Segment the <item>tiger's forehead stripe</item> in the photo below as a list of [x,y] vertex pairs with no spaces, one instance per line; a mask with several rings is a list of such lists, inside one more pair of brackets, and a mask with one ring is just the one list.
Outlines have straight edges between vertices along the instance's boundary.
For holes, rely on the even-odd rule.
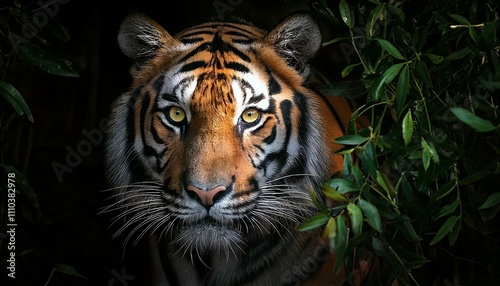
[[265,34],[264,30],[257,29],[257,28],[242,24],[219,22],[209,23],[201,25],[185,30],[175,36],[182,41],[189,41],[195,37],[205,34],[213,34],[213,31],[223,29],[227,35],[235,36],[234,40],[239,41],[244,40],[241,38],[246,38],[246,40],[256,40],[261,37]]

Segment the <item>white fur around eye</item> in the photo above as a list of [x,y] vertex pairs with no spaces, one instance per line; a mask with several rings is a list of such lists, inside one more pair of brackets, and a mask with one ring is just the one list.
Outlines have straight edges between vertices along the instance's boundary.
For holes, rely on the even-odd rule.
[[[269,100],[267,99],[268,93],[266,81],[265,81],[254,75],[250,73],[246,73],[243,79],[234,79],[231,84],[232,89],[233,93],[236,103],[236,110],[235,115],[232,122],[236,125],[239,121],[245,110],[252,108],[259,110],[267,110],[269,107]],[[251,98],[260,95],[264,95],[265,99],[253,104],[248,104]],[[246,82],[250,87],[245,88],[240,81]]]

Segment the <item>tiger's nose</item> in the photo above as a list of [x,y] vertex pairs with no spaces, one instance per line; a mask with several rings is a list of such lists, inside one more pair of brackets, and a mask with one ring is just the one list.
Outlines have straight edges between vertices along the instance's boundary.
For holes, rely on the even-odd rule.
[[223,197],[226,190],[226,187],[222,186],[218,186],[207,190],[201,189],[193,185],[188,185],[187,187],[188,193],[194,194],[196,198],[197,196],[203,206],[208,207],[212,206],[215,202],[219,201]]

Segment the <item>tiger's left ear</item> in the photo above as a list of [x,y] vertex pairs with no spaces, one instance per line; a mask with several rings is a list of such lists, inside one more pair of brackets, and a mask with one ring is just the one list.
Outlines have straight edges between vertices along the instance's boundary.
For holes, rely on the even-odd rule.
[[122,24],[118,36],[118,41],[120,48],[125,55],[135,60],[139,67],[149,60],[156,57],[161,52],[166,52],[175,50],[180,44],[180,42],[174,38],[158,24],[158,23],[146,16],[141,14],[133,14],[125,19]]
[[309,75],[309,66],[308,62],[310,58],[314,56],[321,46],[322,39],[320,30],[316,22],[307,13],[302,13],[298,14],[292,15],[282,21],[266,35],[267,42],[271,44],[279,55],[281,55],[291,67],[298,71],[301,76],[305,78]]

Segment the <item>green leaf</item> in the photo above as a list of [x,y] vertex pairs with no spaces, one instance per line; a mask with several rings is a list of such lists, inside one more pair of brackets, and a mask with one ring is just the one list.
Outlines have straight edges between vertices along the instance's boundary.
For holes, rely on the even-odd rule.
[[9,83],[4,81],[0,80],[0,94],[12,105],[14,109],[20,116],[25,114],[29,121],[33,123],[34,121],[33,117],[29,108],[24,100],[24,99],[17,89]]
[[448,55],[445,59],[447,61],[452,61],[461,59],[473,51],[468,47],[465,48],[460,50],[459,50]]
[[367,201],[361,198],[359,200],[359,206],[362,210],[365,217],[369,225],[374,229],[380,233],[382,233],[382,228],[381,221],[379,213],[377,209],[374,205]]
[[389,12],[389,14],[393,15],[397,15],[401,21],[401,22],[405,22],[405,15],[403,11],[403,10],[398,7],[394,5],[388,5],[387,8]]
[[323,232],[322,238],[327,240],[329,242],[329,246],[331,250],[335,250],[337,247],[336,243],[337,233],[337,223],[335,218],[331,217],[330,217],[327,223]]
[[362,185],[363,183],[363,178],[362,173],[358,165],[357,164],[352,166],[352,173],[356,183],[359,185]]
[[373,98],[377,100],[381,98],[385,90],[385,86],[393,81],[405,63],[400,63],[391,66],[375,81],[370,89],[370,94]]
[[409,143],[412,137],[413,133],[413,122],[412,115],[411,111],[408,111],[406,115],[404,116],[402,126],[402,134],[404,141],[406,147]]
[[354,15],[352,11],[350,10],[349,6],[346,1],[347,0],[341,0],[339,4],[339,8],[341,17],[343,21],[349,28],[353,28],[354,24]]
[[352,64],[347,66],[347,67],[342,70],[341,74],[342,78],[346,77],[355,67],[361,65],[361,63],[355,63],[357,64]]
[[395,58],[400,59],[398,60],[403,60],[404,58],[403,56],[395,46],[388,41],[384,39],[376,38],[378,39],[374,39],[378,42],[382,48],[384,50],[388,53]]
[[426,64],[422,61],[417,61],[415,65],[415,68],[420,79],[428,86],[432,88],[433,84],[429,73]]
[[498,56],[492,48],[490,51],[490,57],[488,58],[492,59],[490,61],[492,62],[494,70],[494,74],[499,75],[500,75],[500,61]]
[[30,43],[25,43],[20,46],[19,50],[26,58],[29,61],[34,65],[38,67],[42,70],[48,73],[61,76],[72,77],[79,77],[78,73],[71,68],[69,62],[61,59],[47,52],[38,46]]
[[459,185],[466,185],[471,184],[480,180],[489,175],[492,172],[484,170],[486,171],[480,171],[459,180]]
[[342,174],[344,178],[349,177],[351,176],[352,172],[352,156],[349,154],[345,154],[344,156],[343,154],[344,160]]
[[407,215],[403,215],[398,218],[402,220],[394,224],[399,230],[401,230],[404,235],[408,237],[413,241],[417,242],[418,241],[422,241],[422,238],[418,236],[413,226],[410,221],[410,220]]
[[441,63],[444,59],[444,57],[443,56],[430,53],[425,53],[424,56],[432,63],[436,65]]
[[372,142],[368,142],[364,147],[359,156],[361,160],[363,165],[363,169],[367,171],[372,177],[376,177],[376,172],[378,168],[378,164],[376,160],[374,147]]
[[320,91],[331,96],[339,96],[344,97],[349,99],[353,99],[361,97],[366,95],[366,89],[363,84],[362,80],[353,80],[355,81],[350,81],[334,82],[327,84],[319,88],[319,92]]
[[475,32],[475,28],[471,26],[470,28],[469,26],[469,34],[471,38],[472,38],[475,43],[477,43],[479,41],[479,37],[476,31]]
[[459,217],[457,216],[452,216],[447,219],[447,220],[441,227],[436,234],[430,243],[431,246],[435,244],[444,238],[447,234],[451,232],[455,224],[459,221]]
[[382,257],[386,257],[386,250],[384,246],[384,245],[380,239],[376,237],[372,237],[372,247],[376,255]]
[[392,199],[393,198],[396,196],[396,192],[392,184],[387,177],[386,175],[381,172],[380,173],[377,169],[376,173],[376,177],[377,181],[381,187],[385,190],[388,196],[388,198]]
[[485,209],[493,207],[500,203],[500,192],[496,192],[496,193],[491,194],[478,209]]
[[426,170],[429,168],[430,164],[430,149],[428,143],[422,138],[421,142],[422,150],[422,158],[424,170],[428,171]]
[[302,232],[310,230],[315,229],[324,225],[327,223],[330,217],[329,217],[328,213],[321,213],[312,217],[300,225],[296,227],[297,230]]
[[337,245],[336,249],[337,257],[335,265],[335,268],[338,269],[343,265],[343,262],[347,244],[348,236],[345,218],[341,215],[337,217],[337,234],[336,245]]
[[[479,36],[479,44],[482,48],[483,51],[490,50],[490,54],[494,54],[496,49],[495,48],[498,42],[498,38],[497,36],[498,30],[500,27],[500,19],[496,19],[496,20],[484,23],[484,29],[483,27]],[[499,74],[497,69],[497,72],[494,74]]]
[[383,4],[378,4],[374,10],[372,12],[368,21],[367,22],[365,29],[366,29],[366,33],[370,39],[375,33],[375,32],[380,26],[379,24],[376,28],[375,25],[377,21],[380,17],[384,9],[385,4],[381,3]]
[[326,46],[339,42],[343,41],[347,41],[351,39],[348,37],[338,37],[323,43],[322,46]]
[[326,182],[326,185],[331,187],[337,190],[340,194],[344,194],[350,192],[355,192],[360,190],[360,187],[353,182],[352,182],[348,180],[339,178],[334,178],[336,179],[331,179]]
[[370,139],[369,137],[365,137],[358,135],[344,135],[346,136],[342,136],[335,139],[335,142],[344,145],[359,145],[369,140]]
[[398,74],[401,69],[405,64],[406,63],[398,63],[400,64],[396,64],[390,67],[382,74],[382,78],[384,83],[387,84],[391,83]]
[[323,185],[322,189],[325,196],[335,202],[344,202],[348,201],[348,199],[333,187],[327,185]]
[[466,26],[470,25],[470,24],[469,20],[464,17],[460,15],[455,14],[451,14],[449,15],[459,23],[463,25],[468,25]]
[[460,232],[461,227],[461,223],[459,222],[454,224],[453,228],[452,228],[448,238],[449,238],[449,245],[452,246],[454,245],[457,239]]
[[449,215],[454,212],[459,205],[459,201],[460,202],[458,195],[457,197],[453,203],[446,205],[437,213],[434,219],[434,220],[438,220],[438,219]]
[[405,65],[403,69],[401,70],[398,81],[396,89],[396,110],[398,117],[398,119],[400,115],[406,102],[406,98],[409,92],[409,86],[410,88],[409,80],[409,76],[410,74],[408,65]]
[[439,163],[439,158],[438,154],[436,150],[433,145],[428,144],[426,140],[423,138],[421,138],[422,156],[423,165],[425,170],[427,171],[427,170],[430,165],[431,158],[434,163]]
[[73,267],[69,265],[61,263],[55,265],[54,270],[55,271],[67,274],[72,276],[88,279],[88,278],[82,275]]
[[456,186],[456,182],[453,178],[452,180],[446,183],[439,186],[437,191],[431,196],[430,200],[434,202],[435,201],[439,200],[444,197],[448,195],[452,190],[454,190],[457,185]]
[[493,125],[490,121],[483,119],[477,116],[468,110],[460,107],[453,107],[449,109],[451,110],[451,112],[460,120],[474,129],[478,132],[488,132],[496,129],[497,127]]
[[347,209],[351,222],[351,226],[354,236],[356,236],[360,235],[362,231],[363,217],[361,209],[358,206],[351,202],[351,203],[348,204]]

